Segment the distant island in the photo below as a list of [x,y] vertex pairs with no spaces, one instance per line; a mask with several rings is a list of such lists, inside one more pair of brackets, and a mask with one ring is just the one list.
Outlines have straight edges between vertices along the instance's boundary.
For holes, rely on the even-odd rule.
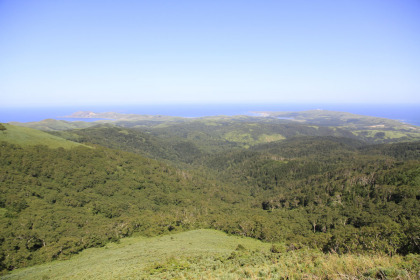
[[[184,279],[207,278],[209,270],[217,278],[244,279],[256,274],[265,279],[307,278],[322,279],[339,275],[351,279],[374,279],[378,274],[383,279],[413,279],[419,274],[419,231],[420,127],[389,119],[325,110],[288,112],[261,111],[253,115],[186,117],[83,111],[75,112],[66,119],[47,119],[37,122],[0,124],[0,227],[0,275],[6,279],[58,279],[69,278],[110,279],[135,277],[149,279]],[[121,271],[117,276],[108,271]]]
[[151,115],[133,114],[129,114],[113,112],[105,112],[97,113],[90,111],[79,111],[67,116],[62,117],[64,118],[75,119],[92,119],[117,120],[140,120],[156,118],[173,118],[173,117],[158,115]]
[[67,116],[64,117],[69,118],[98,118],[98,114],[94,112],[90,111],[79,111]]

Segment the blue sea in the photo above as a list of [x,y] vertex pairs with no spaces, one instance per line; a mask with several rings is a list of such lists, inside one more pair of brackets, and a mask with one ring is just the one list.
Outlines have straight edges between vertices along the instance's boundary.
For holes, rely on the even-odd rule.
[[21,122],[28,122],[39,121],[50,118],[55,119],[73,121],[79,120],[88,121],[94,121],[97,119],[72,119],[64,117],[78,111],[109,112],[155,115],[162,115],[186,117],[197,117],[223,115],[231,116],[236,115],[252,115],[252,111],[300,111],[318,109],[347,112],[362,115],[387,118],[401,121],[406,123],[420,126],[420,105],[415,104],[399,105],[339,104],[212,104],[208,105],[204,104],[179,104],[167,105],[109,106],[79,106],[36,108],[0,108],[0,122],[5,123],[14,121]]

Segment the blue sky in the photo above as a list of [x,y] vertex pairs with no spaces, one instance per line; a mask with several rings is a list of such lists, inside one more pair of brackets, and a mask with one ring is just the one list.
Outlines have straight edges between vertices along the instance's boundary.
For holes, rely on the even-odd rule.
[[0,107],[30,106],[105,105],[176,103],[312,103],[420,103],[420,0],[287,1],[244,1],[229,0],[195,1],[171,0],[136,1],[78,0],[66,1],[0,0]]

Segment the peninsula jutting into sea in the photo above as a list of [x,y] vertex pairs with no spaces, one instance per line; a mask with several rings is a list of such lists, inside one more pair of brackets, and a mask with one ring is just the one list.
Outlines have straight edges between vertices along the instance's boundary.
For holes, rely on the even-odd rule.
[[[28,273],[34,279],[46,274],[55,279],[69,274],[77,278],[107,278],[116,271],[121,279],[135,274],[145,278],[164,278],[179,277],[189,279],[211,272],[215,276],[244,278],[252,274],[272,273],[282,277],[301,274],[297,267],[318,276],[340,272],[362,277],[390,271],[387,275],[416,275],[419,249],[417,225],[420,207],[418,198],[420,171],[420,127],[395,120],[342,112],[316,109],[304,111],[254,111],[244,115],[188,117],[92,111],[76,111],[67,115],[66,120],[48,119],[35,122],[9,122],[0,125],[0,193],[1,253],[0,264],[5,277],[25,278]],[[313,259],[317,260],[318,267],[311,266]],[[282,268],[285,263],[294,265]]]
[[[76,112],[92,112],[96,113],[105,112],[113,112],[121,114],[172,116],[182,117],[200,117],[224,115],[226,116],[243,115],[253,116],[253,112],[292,112],[309,111],[319,109],[330,111],[346,112],[360,115],[392,119],[415,125],[420,125],[420,112],[417,105],[413,104],[395,104],[391,105],[365,104],[366,105],[358,104],[171,104],[161,105],[155,104],[153,105],[109,106],[84,106],[62,107],[38,107],[31,108],[21,107],[0,108],[0,122],[29,122],[40,121],[46,119],[55,119],[73,121],[77,120],[74,115],[70,118],[66,118]],[[95,118],[86,119],[83,114],[79,120],[93,121]]]
[[158,279],[420,279],[420,2],[416,0],[386,1],[222,1],[218,0],[190,1],[80,1],[38,1],[0,1],[0,280],[29,279],[71,280]]

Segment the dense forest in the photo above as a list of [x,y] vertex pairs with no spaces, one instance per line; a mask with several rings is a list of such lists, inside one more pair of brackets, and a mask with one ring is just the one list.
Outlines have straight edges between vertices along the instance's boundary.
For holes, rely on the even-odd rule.
[[420,254],[420,141],[406,142],[407,138],[384,140],[384,136],[378,133],[376,142],[344,127],[320,126],[278,120],[272,121],[253,119],[222,119],[174,122],[138,126],[135,121],[42,133],[47,139],[65,139],[79,143],[73,146],[33,145],[7,138],[7,133],[16,127],[8,125],[0,126],[0,216],[0,268],[3,272],[56,259],[64,259],[88,247],[99,247],[137,232],[148,237],[171,232],[204,228],[217,229],[234,235],[251,237],[269,242],[284,242],[289,249],[313,248],[325,253],[375,253],[391,255]]

